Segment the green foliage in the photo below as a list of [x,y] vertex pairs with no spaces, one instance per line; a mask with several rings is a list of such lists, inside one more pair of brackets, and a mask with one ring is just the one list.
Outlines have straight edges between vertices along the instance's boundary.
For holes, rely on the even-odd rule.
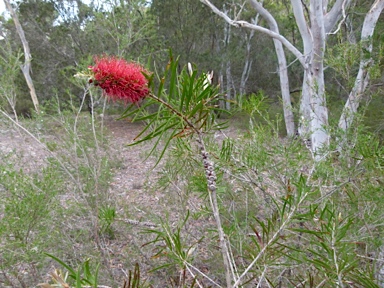
[[[0,248],[1,252],[0,269],[4,275],[11,274],[17,275],[17,266],[24,262],[25,271],[31,271],[42,268],[43,260],[42,251],[56,244],[53,238],[54,233],[51,228],[54,224],[55,210],[60,206],[56,198],[62,191],[63,187],[63,180],[58,172],[52,165],[42,169],[41,173],[36,173],[29,174],[9,163],[13,155],[2,155],[2,161],[0,161],[0,189],[2,196],[0,200],[0,215],[2,215],[0,223]],[[23,277],[19,276],[18,284],[23,285]],[[5,285],[16,285],[15,282],[5,282]]]
[[[223,220],[223,227],[231,247],[232,257],[244,259],[244,262],[236,263],[236,268],[242,276],[239,284],[252,285],[267,283],[272,286],[290,287],[308,283],[309,287],[315,287],[332,283],[341,283],[340,286],[377,287],[374,263],[363,260],[380,247],[380,226],[383,210],[379,199],[382,176],[382,166],[375,164],[383,156],[378,140],[359,130],[357,145],[352,149],[359,154],[347,154],[350,160],[346,161],[331,159],[322,163],[311,163],[310,156],[301,143],[295,140],[281,140],[274,131],[275,125],[272,121],[269,125],[253,125],[252,131],[246,131],[243,137],[224,139],[219,146],[208,140],[210,153],[214,155],[217,167],[224,172],[218,181],[218,189],[225,187],[219,198],[220,213]],[[185,153],[183,146],[175,146],[169,156],[169,163],[174,163],[166,167],[167,178],[173,190],[177,185],[180,197],[190,198],[201,194],[199,184],[203,179],[199,177],[201,169],[196,163],[196,158],[193,153]],[[209,213],[204,205],[205,198],[200,198],[201,205],[192,220],[188,221],[190,226],[194,221],[207,221]],[[213,236],[203,238],[199,245],[216,245],[208,240]],[[204,254],[199,253],[194,256],[193,264],[204,258]],[[354,165],[351,169],[351,160],[357,156],[359,160]],[[189,170],[187,174],[175,173],[184,169]],[[375,223],[369,229],[366,223]],[[182,152],[183,162],[178,160]],[[362,175],[361,169],[366,169]]]
[[[28,133],[25,135],[19,134],[40,149],[38,162],[33,156],[21,150],[24,145],[14,147],[15,152],[0,158],[0,187],[3,196],[0,202],[0,248],[3,252],[0,264],[0,269],[4,277],[0,277],[0,284],[27,287],[41,280],[48,265],[44,260],[43,251],[51,251],[68,263],[77,263],[82,256],[76,252],[78,242],[91,237],[114,237],[114,232],[112,228],[116,215],[114,200],[107,192],[110,186],[113,161],[108,152],[107,138],[102,134],[103,126],[88,114],[74,115],[68,112],[61,112],[60,107],[56,106],[57,117],[47,116],[44,111],[32,120],[19,122],[18,133]],[[100,251],[94,250],[93,241],[85,241],[82,245],[85,254],[89,251],[88,256],[99,261]],[[27,273],[21,275],[20,264]],[[9,126],[7,131],[12,131],[13,126]],[[22,158],[28,154],[28,160]],[[105,269],[101,275],[105,278]],[[84,272],[89,274],[84,266]],[[38,269],[43,269],[37,273]]]
[[[139,135],[137,136],[133,145],[155,138],[157,139],[150,153],[151,155],[162,139],[164,143],[163,148],[158,161],[162,158],[172,139],[180,137],[187,137],[201,131],[209,131],[223,128],[225,123],[217,123],[215,111],[221,110],[216,105],[220,96],[217,88],[211,85],[205,86],[206,77],[204,74],[198,77],[196,69],[191,76],[185,68],[178,74],[178,69],[179,63],[170,54],[170,60],[166,68],[164,75],[158,78],[158,87],[155,87],[155,75],[148,75],[149,85],[154,94],[149,97],[138,107],[133,104],[122,114],[121,118],[134,116],[132,121],[146,121],[147,125]],[[155,112],[151,112],[149,107],[156,105],[157,109]]]
[[62,183],[59,175],[51,166],[43,170],[43,176],[35,175],[30,176],[25,174],[22,170],[18,171],[14,170],[13,167],[5,167],[3,166],[1,170],[0,181],[3,185],[5,191],[5,195],[2,199],[3,203],[5,216],[2,221],[0,230],[2,235],[6,233],[20,243],[27,245],[31,236],[36,230],[42,233],[47,232],[40,223],[45,219],[50,212],[53,206],[55,197],[60,190]]
[[[45,253],[46,255],[54,260],[66,269],[68,271],[64,273],[60,270],[55,269],[55,271],[50,274],[53,283],[42,283],[37,285],[46,288],[52,288],[56,287],[65,288],[81,288],[90,287],[95,288],[100,287],[98,284],[99,280],[98,278],[98,274],[100,266],[98,265],[94,268],[95,272],[91,270],[90,259],[88,259],[81,264],[76,270],[69,265],[65,262],[51,254]],[[128,279],[124,281],[122,288],[139,288],[152,287],[144,283],[141,278],[139,265],[136,263],[133,273],[130,269]]]
[[99,208],[99,212],[98,217],[100,221],[100,226],[101,224],[100,230],[102,234],[107,234],[110,238],[114,238],[114,232],[111,226],[113,223],[116,217],[116,211],[115,207],[110,207],[106,206],[108,207],[103,207]]
[[[325,282],[348,283],[348,278],[360,277],[358,269],[358,262],[354,253],[355,244],[351,241],[346,240],[353,223],[353,219],[348,216],[344,218],[331,203],[326,203],[324,208],[318,207],[312,209],[312,213],[302,216],[298,214],[298,218],[304,223],[303,228],[291,229],[300,234],[302,237],[310,240],[310,246],[307,247],[307,252],[303,255],[306,263],[312,263],[318,274],[317,276],[321,275],[326,278]],[[355,272],[356,269],[357,274],[352,277],[347,274]],[[317,229],[307,229],[312,226]]]
[[[122,116],[147,123],[135,144],[150,140],[155,141],[150,156],[160,147],[158,161],[165,158],[160,185],[171,206],[163,206],[174,214],[158,228],[147,231],[156,238],[147,244],[163,262],[157,268],[167,272],[161,280],[162,284],[175,274],[182,281],[172,283],[179,286],[198,283],[202,286],[222,285],[225,277],[225,262],[219,253],[218,229],[213,222],[212,212],[219,212],[229,249],[228,256],[233,273],[231,277],[246,287],[334,287],[378,287],[379,252],[382,248],[383,216],[383,150],[380,123],[383,109],[378,82],[371,86],[378,96],[373,98],[364,121],[375,133],[368,133],[360,128],[361,122],[356,120],[356,129],[347,133],[348,144],[341,158],[335,154],[337,143],[332,143],[328,158],[321,163],[313,163],[306,148],[298,141],[279,138],[280,119],[271,115],[278,89],[275,57],[271,50],[272,41],[267,37],[257,35],[250,41],[253,64],[246,90],[253,93],[247,98],[240,94],[238,102],[247,116],[238,115],[231,127],[241,127],[244,131],[225,137],[216,117],[219,94],[216,86],[204,89],[204,78],[195,70],[191,76],[182,68],[187,61],[192,61],[223,76],[226,62],[230,64],[235,85],[240,82],[249,31],[230,29],[197,1],[151,1],[151,9],[141,1],[114,4],[109,11],[78,3],[78,15],[68,12],[62,3],[27,2],[20,5],[20,17],[32,50],[34,79],[40,97],[47,105],[53,94],[59,95],[61,105],[50,105],[49,116],[37,116],[34,122],[24,123],[34,135],[50,135],[56,138],[39,138],[49,152],[48,166],[33,173],[26,172],[20,159],[4,157],[12,165],[1,163],[0,188],[4,196],[0,201],[0,223],[1,279],[0,285],[28,287],[31,281],[23,280],[17,266],[28,263],[28,272],[47,265],[39,252],[53,250],[57,261],[68,271],[68,277],[58,272],[53,277],[57,285],[69,279],[75,287],[97,284],[98,268],[93,271],[89,260],[82,263],[84,253],[93,258],[104,257],[99,238],[114,241],[120,237],[130,244],[141,248],[137,235],[125,226],[119,230],[116,204],[110,189],[114,164],[110,157],[103,124],[88,115],[77,114],[78,104],[74,101],[88,89],[71,80],[75,65],[86,68],[93,54],[117,54],[127,58],[146,60],[151,54],[156,63],[167,61],[163,48],[168,44],[182,59],[171,59],[162,76],[148,75],[154,95],[139,107],[129,107]],[[348,44],[348,32],[336,39],[330,35],[327,50],[327,91],[332,120],[336,119],[354,82],[361,46]],[[17,88],[6,96],[17,96],[17,109],[27,115],[31,105],[25,85],[16,68],[21,56],[19,42],[11,22],[3,21],[10,50],[2,51],[1,75],[9,75],[16,79],[7,89]],[[265,4],[279,22],[280,31],[300,49],[297,27],[289,3],[273,1]],[[201,162],[201,146],[193,141],[199,133],[203,135],[206,151],[215,165],[218,211],[212,211],[206,173]],[[370,71],[377,82],[382,73],[382,24],[378,23],[373,54],[378,63]],[[357,31],[370,1],[358,1],[349,17],[352,31]],[[290,65],[291,86],[295,88],[301,84],[301,70],[297,62]],[[137,264],[124,287],[142,287],[140,271]],[[248,20],[254,18],[254,13],[246,3],[238,14]],[[237,15],[237,5],[232,5],[227,15]],[[101,266],[100,273],[105,275],[108,267]],[[64,21],[57,21],[58,10]],[[128,253],[120,257],[135,258]],[[176,218],[183,220],[172,226]],[[15,277],[4,281],[6,275]],[[145,256],[147,265],[151,257]],[[103,264],[111,259],[103,258]],[[253,91],[262,88],[265,92]]]
[[[204,69],[215,69],[220,56],[214,53],[216,38],[218,31],[211,27],[223,27],[223,23],[213,16],[207,8],[199,2],[187,1],[177,1],[173,0],[163,1],[156,0],[151,3],[148,13],[157,21],[156,26],[158,38],[166,49],[172,49],[176,55],[181,55],[180,61],[184,66],[188,61],[198,63],[200,67],[204,67]],[[165,57],[162,61],[168,61]]]
[[[276,121],[269,119],[265,111],[269,108],[262,95],[251,97],[243,104],[251,119],[249,128],[228,138],[216,124],[214,101],[218,94],[214,89],[206,91],[200,77],[189,74],[184,70],[177,74],[177,62],[171,62],[157,88],[159,95],[154,95],[139,107],[130,107],[122,117],[132,116],[145,122],[144,130],[137,142],[155,140],[153,145],[166,145],[159,157],[165,159],[161,180],[158,184],[173,202],[170,210],[183,210],[171,216],[183,219],[175,225],[173,218],[160,221],[162,226],[146,230],[146,234],[156,237],[139,248],[154,247],[150,273],[165,273],[162,282],[172,281],[173,285],[214,285],[224,281],[226,270],[225,263],[218,250],[221,228],[229,245],[228,261],[234,270],[233,283],[245,286],[265,285],[286,287],[297,286],[307,282],[310,288],[335,283],[340,286],[378,287],[376,267],[369,260],[381,247],[383,205],[381,198],[383,151],[378,137],[358,128],[348,136],[349,148],[340,158],[330,158],[315,164],[304,146],[299,140],[279,138]],[[59,179],[79,195],[77,199],[81,206],[69,202],[71,219],[97,219],[91,230],[65,231],[76,239],[87,239],[87,233],[113,241],[119,236],[118,229],[117,207],[107,192],[112,175],[110,158],[103,151],[108,146],[98,122],[87,114],[70,117],[71,113],[61,113],[55,118],[35,118],[43,126],[35,131],[55,131],[58,138],[44,142],[52,157],[49,162],[55,174],[50,178]],[[44,216],[50,212],[42,203],[49,205],[40,193],[29,193],[25,201],[19,201],[20,195],[13,192],[6,207],[6,223],[12,227],[17,239],[28,239],[28,229],[44,231],[28,222],[18,230],[11,220],[27,216],[19,211],[36,211]],[[86,260],[77,270],[72,263],[80,263],[79,259],[66,255],[58,248],[54,255],[64,255],[59,262],[68,272],[68,277],[58,272],[52,277],[78,286],[96,285],[98,272],[93,272],[90,263]],[[48,180],[37,181],[31,176],[13,172],[4,179],[5,183],[12,183],[11,178],[16,177],[19,186],[7,186],[10,191],[23,186],[22,191],[29,191],[24,179],[39,187],[51,187]],[[214,162],[216,199],[207,185],[207,163],[202,161],[207,154]],[[127,281],[129,287],[142,287],[140,271],[136,268]],[[53,224],[40,219],[45,225],[50,224],[52,236],[57,230]],[[222,221],[219,228],[212,219],[218,214]],[[39,251],[51,245],[47,240],[46,246],[33,244]],[[15,245],[31,247],[19,240]],[[208,205],[216,200],[218,209]],[[37,259],[31,251],[27,257]],[[42,175],[48,175],[48,170],[41,170]],[[160,112],[150,112],[155,106]],[[203,139],[193,143],[195,137]],[[106,273],[100,268],[100,274]]]
[[384,147],[381,142],[376,135],[367,134],[365,135],[361,135],[358,140],[356,150],[362,158],[360,159],[365,161],[364,162],[367,169],[375,169],[384,170]]
[[[97,265],[94,272],[91,271],[90,263],[90,259],[88,259],[76,270],[66,263],[53,255],[46,253],[45,254],[49,257],[56,261],[66,269],[68,270],[68,275],[63,279],[58,275],[54,273],[52,278],[64,286],[58,286],[61,287],[71,287],[66,285],[74,284],[73,288],[82,288],[86,286],[88,287],[97,288],[98,286],[98,275],[99,265]],[[40,284],[40,286],[49,287],[55,287],[48,284]],[[66,282],[69,281],[69,284]]]
[[[42,104],[57,95],[63,103],[70,101],[67,93],[80,97],[82,91],[73,86],[70,79],[74,75],[73,71],[86,59],[95,55],[100,55],[104,53],[128,57],[132,59],[143,59],[145,62],[150,55],[154,55],[156,60],[162,53],[162,42],[157,38],[154,19],[147,12],[145,1],[138,0],[127,3],[111,3],[101,6],[79,2],[74,2],[67,5],[62,2],[49,2],[37,0],[38,1],[24,1],[15,8],[29,45],[32,57],[32,78],[39,100]],[[12,49],[15,53],[23,48],[13,22],[0,17],[1,24],[1,35],[6,38],[0,41],[10,43]],[[23,77],[19,77],[14,88],[20,101],[24,98],[24,95],[29,96],[28,88]],[[20,109],[27,106],[26,102]],[[19,70],[19,76],[23,75]]]
[[157,235],[153,241],[146,243],[146,245],[160,243],[164,243],[164,245],[159,246],[159,250],[154,257],[162,256],[166,256],[168,259],[165,264],[156,268],[156,270],[173,265],[177,265],[180,269],[185,269],[185,264],[189,261],[193,254],[193,252],[197,243],[190,245],[183,243],[182,230],[186,223],[189,217],[188,211],[185,219],[179,223],[175,229],[171,228],[167,222],[163,222],[160,229],[157,230],[151,229],[146,230],[145,233],[149,233]]
[[[20,63],[22,54],[19,50],[16,54],[12,49],[12,47],[10,43],[4,39],[3,44],[0,48],[0,72],[2,76],[0,79],[0,108],[4,110],[13,113],[17,117],[19,111],[23,109],[19,109],[20,105],[17,100],[17,95],[18,90],[16,86],[18,76],[21,77]],[[17,110],[16,105],[18,105]]]
[[361,45],[354,44],[347,42],[340,42],[339,44],[329,47],[326,60],[326,64],[331,68],[337,72],[339,76],[343,79],[347,81],[348,85],[348,89],[352,88],[354,83],[354,78],[356,74],[359,67],[360,58],[361,50]]

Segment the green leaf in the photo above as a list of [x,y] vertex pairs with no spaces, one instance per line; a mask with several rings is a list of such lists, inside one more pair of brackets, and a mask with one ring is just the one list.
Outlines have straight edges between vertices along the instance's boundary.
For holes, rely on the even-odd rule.
[[81,267],[79,267],[77,271],[75,276],[76,284],[76,288],[82,288],[81,273]]
[[55,256],[48,253],[44,253],[46,252],[43,253],[57,262],[69,271],[73,278],[76,275],[76,271],[71,267],[67,264]]

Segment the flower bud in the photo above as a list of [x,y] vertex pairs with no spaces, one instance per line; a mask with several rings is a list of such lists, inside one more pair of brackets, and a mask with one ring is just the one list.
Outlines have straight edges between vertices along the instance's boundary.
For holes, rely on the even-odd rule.
[[216,181],[217,180],[216,175],[215,177],[212,173],[210,177],[209,175],[208,179],[211,181]]

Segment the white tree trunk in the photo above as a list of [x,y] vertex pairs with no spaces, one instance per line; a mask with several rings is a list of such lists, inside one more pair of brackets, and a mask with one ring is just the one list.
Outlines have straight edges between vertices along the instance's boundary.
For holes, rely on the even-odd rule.
[[[208,0],[199,0],[209,7],[215,13],[224,19],[228,24],[238,27],[244,27],[259,31],[281,42],[288,50],[294,54],[302,65],[304,71],[301,104],[300,103],[301,120],[299,132],[304,137],[310,137],[311,143],[311,149],[317,160],[322,159],[321,150],[329,146],[329,135],[327,131],[328,121],[328,113],[326,105],[324,75],[324,66],[323,68],[325,46],[327,35],[336,33],[340,28],[341,24],[346,18],[346,11],[351,4],[353,0],[337,0],[333,1],[323,0],[311,0],[307,1],[297,0],[291,0],[293,13],[303,41],[303,52],[301,52],[277,31],[252,24],[246,21],[232,20],[226,13],[219,10]],[[355,86],[345,106],[339,125],[341,129],[347,129],[353,120],[353,115],[356,111],[360,102],[361,96],[366,88],[369,79],[368,68],[372,61],[369,56],[368,59],[364,58],[361,63],[360,70],[356,79]],[[362,33],[362,39],[369,39],[372,34],[379,16],[384,7],[383,0],[375,0],[371,7],[370,11],[366,16]],[[370,53],[372,47],[368,45],[364,51]],[[252,5],[259,2],[253,0],[248,0]],[[304,15],[304,10],[310,14]],[[332,31],[338,23],[338,28]],[[330,3],[333,3],[329,10]]]
[[[290,94],[288,73],[286,59],[285,54],[282,43],[278,39],[273,39],[276,53],[278,60],[278,65],[280,81],[280,85],[282,97],[283,109],[285,123],[286,127],[287,135],[291,137],[295,135],[296,129],[295,130],[293,111],[292,107]],[[277,23],[273,16],[263,7],[261,3],[255,0],[250,0],[252,7],[266,20],[271,31],[272,31],[280,35]]]
[[[226,82],[225,99],[225,110],[229,111],[231,108],[230,102],[232,99],[232,81],[231,66],[231,62],[229,54],[229,46],[231,39],[231,26],[229,25],[224,25],[224,48],[226,52],[225,53],[225,73],[226,77],[225,78]],[[225,13],[229,13],[229,9],[226,9],[224,4],[224,8]]]
[[308,64],[310,64],[311,58],[310,54],[312,50],[313,45],[311,36],[310,31],[305,18],[302,5],[300,0],[296,1],[292,1],[292,5],[293,11],[298,28],[302,38],[305,58],[305,62],[303,79],[302,88],[302,95],[300,105],[300,121],[298,129],[299,134],[304,138],[309,139],[311,135],[310,123],[311,115],[311,110],[309,109],[311,101],[312,85],[312,78],[310,77],[311,73]]
[[311,30],[313,45],[313,49],[311,54],[310,73],[313,78],[313,82],[311,86],[313,93],[311,93],[311,104],[310,102],[311,116],[310,120],[311,124],[311,138],[312,150],[315,154],[315,158],[319,159],[323,156],[319,153],[321,148],[328,148],[329,144],[329,135],[327,131],[328,125],[328,112],[326,104],[324,77],[324,69],[323,65],[324,61],[325,41],[325,23],[324,21],[322,1],[314,0],[310,0],[310,14]]
[[303,41],[304,53],[308,66],[304,68],[304,72],[302,92],[302,97],[300,106],[301,120],[299,131],[300,135],[306,139],[310,139],[310,149],[318,160],[322,158],[321,149],[329,146],[329,136],[326,130],[328,123],[328,111],[326,107],[324,79],[324,68],[323,68],[325,44],[324,11],[323,2],[316,0],[311,0],[309,7],[310,18],[308,22],[305,17],[303,3],[299,0],[292,0],[292,5],[295,18]]
[[231,19],[226,13],[221,11],[214,5],[208,0],[199,0],[206,5],[215,13],[221,17],[229,24],[236,27],[242,27],[247,28],[264,33],[272,38],[276,39],[282,42],[283,45],[295,56],[296,56],[298,61],[304,66],[306,66],[304,57],[302,53],[291,43],[283,36],[268,29],[257,25],[255,25],[246,21],[236,21]]
[[226,65],[226,89],[225,93],[226,97],[225,106],[225,108],[228,112],[231,108],[230,102],[232,99],[232,81],[231,68],[231,64],[230,60],[227,60]]
[[20,23],[17,15],[10,3],[9,0],[4,0],[5,5],[11,16],[15,24],[17,32],[21,40],[24,50],[24,57],[25,59],[24,64],[21,68],[30,91],[31,98],[36,112],[39,113],[39,104],[32,79],[30,75],[31,66],[31,62],[32,58],[30,52],[29,46],[27,41],[22,27]]
[[[246,35],[246,58],[245,58],[243,70],[240,81],[239,93],[241,97],[246,94],[245,88],[251,69],[253,61],[250,59],[251,45],[251,40],[252,40],[254,36],[254,32],[253,29],[247,37]],[[253,22],[257,22],[256,18]]]
[[[248,53],[248,55],[246,57],[243,69],[242,75],[241,75],[239,91],[240,96],[242,96],[246,94],[246,84],[249,77],[249,76],[253,62],[250,58]],[[247,42],[247,46],[248,46],[250,45]],[[247,47],[247,49],[248,51],[248,47]]]
[[372,6],[370,10],[365,17],[361,34],[362,50],[361,59],[358,72],[353,89],[350,93],[347,101],[345,105],[341,116],[339,122],[339,128],[345,131],[351,126],[365,90],[369,82],[369,69],[373,64],[373,60],[371,56],[372,48],[372,40],[371,38],[374,32],[375,27],[381,13],[384,8],[384,0],[376,0]]

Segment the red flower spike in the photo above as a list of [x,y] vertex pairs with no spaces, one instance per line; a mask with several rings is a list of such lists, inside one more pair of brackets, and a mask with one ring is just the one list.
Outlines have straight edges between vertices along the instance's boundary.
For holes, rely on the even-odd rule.
[[132,62],[128,62],[123,59],[118,59],[111,56],[104,56],[100,58],[95,58],[95,65],[88,68],[94,73],[92,81],[93,82],[102,89],[104,93],[109,99],[114,101],[121,100],[125,102],[136,103],[143,99],[149,94],[148,81],[142,73],[147,71],[142,66],[137,63]]

